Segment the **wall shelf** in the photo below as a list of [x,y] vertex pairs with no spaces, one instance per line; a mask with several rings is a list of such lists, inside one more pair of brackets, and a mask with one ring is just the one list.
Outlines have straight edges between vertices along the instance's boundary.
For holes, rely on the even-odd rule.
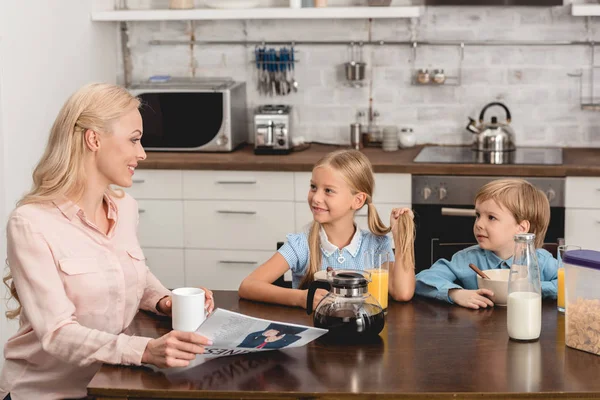
[[600,16],[600,4],[572,4],[572,16]]
[[403,6],[399,7],[337,7],[292,9],[283,7],[279,8],[220,9],[166,10],[120,10],[96,12],[92,14],[92,21],[118,22],[135,21],[204,20],[240,20],[263,19],[355,19],[378,18],[417,18],[421,13],[420,7],[414,6]]

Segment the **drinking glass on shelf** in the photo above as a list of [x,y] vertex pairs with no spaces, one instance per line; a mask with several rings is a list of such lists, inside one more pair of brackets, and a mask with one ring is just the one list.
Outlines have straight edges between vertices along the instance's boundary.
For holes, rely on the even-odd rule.
[[558,288],[557,297],[557,309],[561,312],[565,312],[565,274],[563,262],[563,257],[565,252],[575,250],[579,250],[582,248],[580,246],[572,245],[562,245],[558,247],[557,255],[558,267],[558,280],[557,284]]
[[389,267],[390,255],[388,252],[384,252],[366,251],[364,257],[364,270],[371,274],[371,281],[368,286],[369,293],[377,300],[384,310],[387,310],[388,306]]

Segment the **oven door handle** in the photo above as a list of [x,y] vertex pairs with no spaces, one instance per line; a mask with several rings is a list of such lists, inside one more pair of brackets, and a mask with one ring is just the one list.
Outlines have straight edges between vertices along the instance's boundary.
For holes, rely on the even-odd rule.
[[447,208],[443,207],[441,210],[441,214],[444,216],[466,217],[476,217],[476,213],[475,209],[471,209],[451,208]]

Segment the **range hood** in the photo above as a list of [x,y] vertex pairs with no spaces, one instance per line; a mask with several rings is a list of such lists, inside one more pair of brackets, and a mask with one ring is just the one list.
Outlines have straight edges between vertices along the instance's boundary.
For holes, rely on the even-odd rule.
[[547,6],[563,6],[563,0],[425,0],[425,5],[430,6],[459,6],[463,5],[474,6]]

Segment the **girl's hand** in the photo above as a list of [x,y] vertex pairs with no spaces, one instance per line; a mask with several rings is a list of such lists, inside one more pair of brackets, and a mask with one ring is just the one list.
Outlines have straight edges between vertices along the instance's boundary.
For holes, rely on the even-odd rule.
[[[158,302],[157,306],[157,310],[162,313],[171,317],[172,313],[172,300],[171,296],[165,296]],[[213,292],[203,287],[199,287],[205,291],[205,309],[209,315],[213,311],[214,307],[214,301]]]
[[395,234],[396,230],[396,225],[397,227],[399,217],[404,214],[407,213],[411,216],[410,217],[414,219],[414,215],[411,209],[407,208],[394,208],[391,213],[390,220],[390,226],[393,234]]
[[204,354],[204,345],[212,345],[212,341],[204,337],[192,332],[172,331],[167,334],[157,339],[150,340],[147,345],[142,357],[142,363],[151,364],[155,365],[160,368],[173,367],[184,367],[189,365],[190,361],[194,360],[197,354]]
[[449,296],[455,304],[457,304],[463,307],[475,309],[493,307],[494,303],[488,298],[493,296],[493,292],[488,289],[467,290],[463,289],[451,289],[449,292]]
[[[329,293],[327,290],[318,288],[320,289],[316,289],[314,296],[313,303],[313,308],[312,306],[313,312],[317,307],[317,306],[324,297]],[[304,297],[303,308],[307,309],[308,295],[308,290],[304,290]]]

